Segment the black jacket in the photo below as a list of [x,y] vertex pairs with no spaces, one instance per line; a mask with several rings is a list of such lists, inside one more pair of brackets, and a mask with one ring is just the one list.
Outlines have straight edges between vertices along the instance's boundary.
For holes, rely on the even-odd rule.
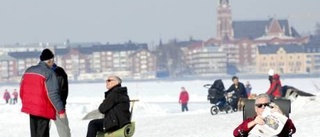
[[131,114],[129,110],[130,104],[130,100],[127,94],[127,89],[126,87],[122,87],[119,85],[111,89],[106,92],[105,93],[105,98],[99,107],[99,111],[105,115],[104,118],[104,130],[107,131],[113,131],[123,127],[125,125],[129,123],[130,123],[130,118]]
[[236,84],[232,84],[226,92],[230,92],[234,91],[234,95],[235,93],[236,97],[247,98],[247,95],[245,87],[243,83],[239,82],[238,85],[237,89],[235,85]]
[[58,66],[57,66],[52,69],[55,71],[58,82],[59,88],[59,94],[63,103],[64,108],[65,107],[67,102],[68,92],[68,77],[66,73],[63,68],[62,68]]

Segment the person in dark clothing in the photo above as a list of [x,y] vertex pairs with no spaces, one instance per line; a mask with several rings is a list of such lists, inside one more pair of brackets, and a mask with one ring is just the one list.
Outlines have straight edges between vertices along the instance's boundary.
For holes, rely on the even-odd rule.
[[233,83],[228,89],[226,92],[234,92],[233,95],[234,96],[231,105],[234,111],[240,110],[242,109],[238,107],[242,106],[240,104],[242,101],[242,99],[247,98],[247,95],[245,87],[243,83],[239,82],[239,81],[238,77],[234,76],[232,78]]
[[62,67],[58,66],[54,63],[52,67],[52,68],[56,74],[57,79],[59,84],[59,94],[63,103],[64,106],[66,106],[68,95],[68,77],[66,73]]
[[100,132],[107,131],[114,131],[121,128],[127,124],[130,123],[130,118],[131,114],[129,110],[130,105],[130,101],[129,97],[127,93],[127,89],[128,88],[120,86],[122,81],[119,77],[115,76],[109,76],[107,80],[106,81],[106,88],[109,90],[105,92],[105,98],[99,107],[99,111],[104,114],[104,118],[102,119],[95,119],[90,121],[88,125],[87,136],[88,137],[96,137],[97,132],[100,131]]
[[[60,96],[64,107],[66,107],[67,100],[68,96],[68,77],[66,73],[62,67],[58,66],[54,63],[52,66],[52,68],[54,71],[56,75],[58,82],[59,90],[59,94]],[[57,117],[55,121],[54,121],[56,125],[58,133],[60,137],[71,137],[71,134],[68,120],[67,115],[62,120],[57,114]]]

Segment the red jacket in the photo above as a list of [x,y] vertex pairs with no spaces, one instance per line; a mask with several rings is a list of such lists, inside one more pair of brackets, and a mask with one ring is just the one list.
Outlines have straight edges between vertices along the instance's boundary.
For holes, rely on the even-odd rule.
[[56,118],[56,111],[49,98],[47,89],[45,88],[47,87],[45,83],[46,79],[44,76],[38,74],[32,73],[25,73],[23,77],[20,87],[20,95],[22,103],[22,109],[21,111],[26,113],[29,114],[55,120]]
[[11,97],[10,98],[10,93],[7,91],[6,91],[3,96],[3,97],[5,100],[9,100]]
[[[234,137],[242,137],[240,133],[241,131],[244,135],[244,137],[247,137],[248,135],[248,134],[254,126],[253,127],[249,129],[248,127],[248,123],[254,120],[255,117],[251,118],[249,118],[244,121],[235,129],[233,133]],[[296,129],[294,125],[291,120],[292,119],[288,119],[284,126],[284,127],[280,133],[280,134],[276,135],[279,137],[288,137],[289,133],[292,132],[292,134],[296,132]]]
[[187,91],[183,91],[180,93],[179,102],[182,104],[187,104],[189,99],[189,96]]
[[281,93],[281,88],[282,86],[280,80],[276,80],[274,81],[273,81],[268,91],[267,92],[268,95],[272,95],[273,97],[280,98],[282,96]]

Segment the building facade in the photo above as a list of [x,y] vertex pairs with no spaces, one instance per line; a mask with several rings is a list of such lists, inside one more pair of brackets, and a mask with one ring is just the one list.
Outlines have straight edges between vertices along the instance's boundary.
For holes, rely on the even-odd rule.
[[307,57],[304,51],[304,46],[302,45],[269,45],[265,46],[259,46],[257,51],[256,64],[256,73],[266,74],[270,68],[276,71],[276,73],[283,74],[302,74],[307,72]]
[[[71,47],[49,47],[55,55],[55,60],[56,64],[64,68],[69,77],[70,80],[93,80],[104,79],[109,75],[117,75],[121,77],[128,78],[133,78],[137,74],[147,74],[148,78],[152,78],[152,74],[156,71],[155,64],[156,66],[156,58],[148,49],[148,44],[138,44],[129,42],[124,44],[112,44],[84,46],[79,45]],[[21,77],[25,70],[30,66],[38,64],[41,51],[31,51],[25,50],[21,51],[9,52],[8,55],[12,56],[12,57],[16,63],[11,63],[13,68],[9,70],[10,72],[7,74],[12,74],[12,76]],[[134,66],[138,66],[141,68],[131,68]],[[4,73],[4,69],[2,72]],[[2,75],[5,77],[6,75]]]
[[17,68],[17,63],[16,59],[6,54],[2,54],[1,56],[0,54],[0,81],[10,81],[18,75]]
[[217,29],[216,37],[210,39],[205,42],[205,45],[219,45],[223,48],[227,55],[227,64],[230,65],[236,66],[240,72],[246,73],[250,73],[255,70],[256,62],[256,57],[257,46],[274,45],[301,45],[305,44],[309,42],[309,37],[301,37],[294,27],[291,26],[288,19],[276,19],[275,17],[265,20],[241,20],[236,21],[232,20],[232,14],[230,5],[229,0],[220,0],[217,10],[217,18],[216,31]]
[[226,53],[220,48],[222,47],[211,45],[213,46],[198,46],[188,48],[190,49],[187,56],[188,60],[187,59],[187,64],[192,67],[194,75],[205,76],[222,74],[226,74],[227,70],[226,57]]
[[157,58],[155,54],[154,54],[148,50],[144,49],[137,51],[134,53],[129,57],[130,61],[130,66],[132,74],[134,79],[150,79],[155,78],[156,70],[156,62]]

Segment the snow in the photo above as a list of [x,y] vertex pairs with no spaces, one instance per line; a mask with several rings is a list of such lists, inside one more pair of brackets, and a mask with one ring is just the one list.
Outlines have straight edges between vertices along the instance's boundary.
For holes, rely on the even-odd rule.
[[[135,137],[168,137],[172,136],[179,137],[232,137],[232,132],[242,121],[242,113],[238,112],[227,114],[222,112],[217,115],[212,116],[209,111],[211,105],[206,99],[207,93],[207,89],[203,87],[204,84],[213,83],[213,81],[201,80],[195,80],[191,81],[164,81],[124,82],[123,85],[128,87],[131,99],[140,99],[140,102],[136,103],[134,110],[133,119],[136,123],[136,128]],[[293,121],[297,129],[297,133],[293,136],[299,137],[316,136],[320,126],[320,100],[318,88],[319,79],[309,78],[297,79],[282,79],[282,85],[293,85],[297,88],[318,95],[315,97],[300,97],[296,100],[292,102],[292,110],[290,117]],[[104,81],[103,83],[75,84],[70,84],[70,92],[68,100],[67,110],[72,136],[76,137],[85,136],[89,120],[80,120],[84,115],[92,110],[96,109],[103,99],[105,88]],[[22,137],[30,136],[29,129],[29,115],[20,112],[21,106],[20,102],[15,105],[11,105],[5,104],[3,99],[0,100],[0,137]],[[187,88],[190,95],[189,112],[180,113],[180,106],[178,103],[178,97],[181,85]],[[267,79],[239,79],[244,83],[249,80],[253,88],[252,93],[263,93],[269,88],[269,81]],[[18,85],[6,85],[0,87],[0,95],[3,95],[4,89],[8,89],[11,93],[15,87],[18,89]],[[54,122],[52,122],[50,132],[52,137],[58,137]],[[223,79],[226,89],[231,83],[231,79]]]

